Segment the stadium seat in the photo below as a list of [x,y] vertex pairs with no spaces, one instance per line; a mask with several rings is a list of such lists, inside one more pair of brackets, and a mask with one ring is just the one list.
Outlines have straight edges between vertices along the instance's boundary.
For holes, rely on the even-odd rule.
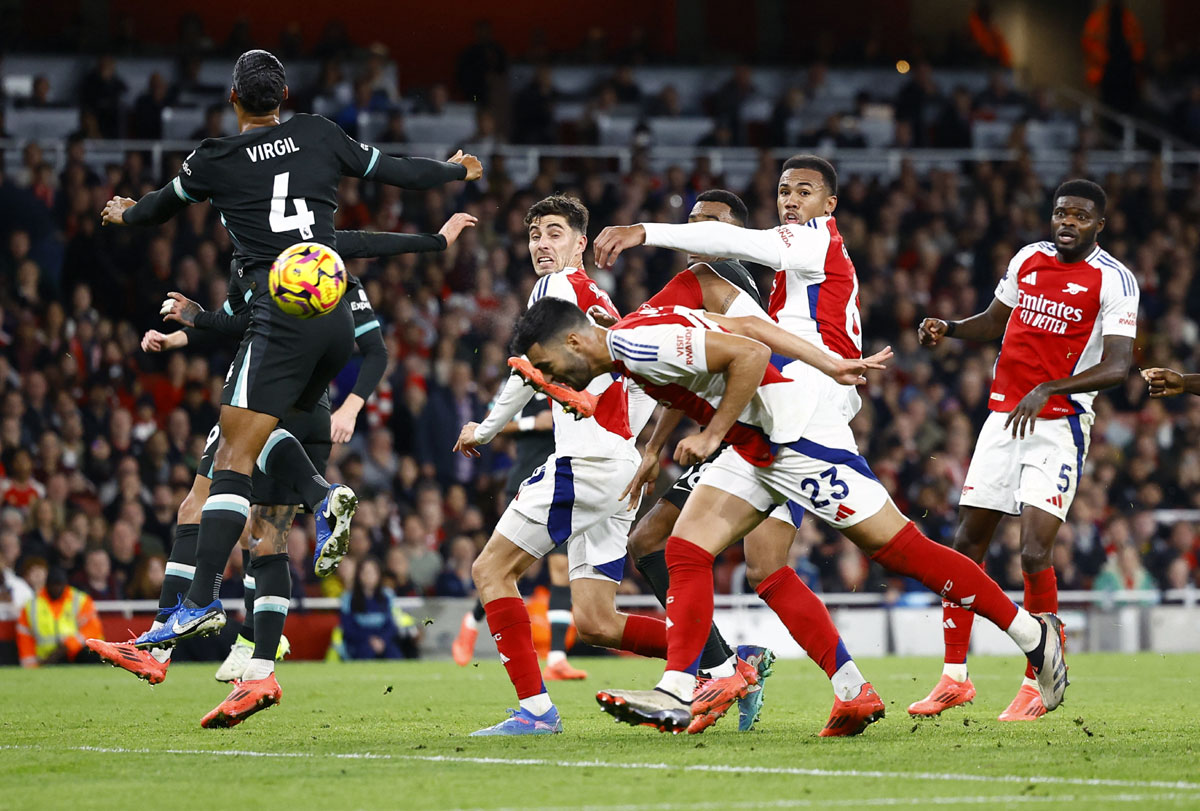
[[972,144],[974,148],[993,149],[1000,149],[1005,148],[1012,129],[1011,123],[1000,121],[986,121],[981,120],[972,122]]
[[892,144],[895,137],[895,121],[877,118],[867,117],[858,120],[855,128],[864,138],[868,148],[883,148]]
[[50,101],[54,103],[75,103],[77,99],[78,82],[90,67],[90,62],[71,56],[45,56],[9,55],[3,59],[3,70],[6,77],[27,77],[31,89],[34,76],[45,76],[50,82]]
[[8,111],[6,118],[6,127],[16,138],[33,139],[42,139],[65,138],[79,128],[80,114],[78,108],[19,108]]
[[462,143],[472,136],[476,129],[474,115],[440,115],[418,114],[405,117],[405,129],[412,143],[448,145]]
[[599,144],[604,145],[627,145],[632,142],[633,134],[638,122],[636,118],[628,116],[612,116],[599,113],[596,117],[596,123],[599,134]]
[[1078,141],[1078,125],[1072,121],[1030,121],[1026,126],[1026,140],[1030,149],[1035,152],[1047,152],[1072,149]]
[[711,118],[703,117],[681,117],[677,118],[659,117],[654,117],[646,120],[648,125],[654,137],[654,142],[659,145],[668,146],[692,146],[712,131],[715,125]]

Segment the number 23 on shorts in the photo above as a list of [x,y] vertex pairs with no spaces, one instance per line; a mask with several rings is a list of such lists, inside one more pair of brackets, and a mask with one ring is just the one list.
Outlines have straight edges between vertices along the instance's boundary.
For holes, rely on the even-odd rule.
[[814,509],[819,509],[829,505],[829,499],[821,498],[823,487],[819,479],[825,480],[830,488],[824,491],[831,498],[839,501],[845,499],[849,492],[849,486],[844,480],[837,478],[837,467],[831,467],[819,474],[819,478],[815,479],[810,477],[802,480],[799,488],[807,494]]

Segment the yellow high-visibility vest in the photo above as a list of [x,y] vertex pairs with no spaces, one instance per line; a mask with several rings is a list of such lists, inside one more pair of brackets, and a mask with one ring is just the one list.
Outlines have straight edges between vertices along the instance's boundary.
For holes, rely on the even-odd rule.
[[43,659],[50,654],[67,639],[78,636],[80,632],[77,622],[84,594],[80,590],[68,587],[72,597],[69,609],[65,608],[59,616],[55,616],[48,601],[39,593],[29,605],[30,631],[35,641],[37,658]]

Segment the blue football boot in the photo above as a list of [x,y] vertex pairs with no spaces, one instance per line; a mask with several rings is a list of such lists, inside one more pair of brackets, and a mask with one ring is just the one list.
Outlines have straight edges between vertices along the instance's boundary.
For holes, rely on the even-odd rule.
[[[768,648],[750,645],[739,645],[736,651],[738,661],[737,666],[739,670],[751,670],[757,674],[757,683],[751,685],[750,691],[743,697],[738,699],[739,717],[738,729],[742,732],[749,731],[758,719],[763,705],[765,680],[773,672],[772,667],[776,655]],[[752,681],[747,677],[747,682]]]
[[325,577],[332,574],[349,549],[350,525],[358,505],[358,499],[352,489],[343,484],[332,484],[324,500],[320,502],[315,511],[315,520],[317,537],[313,563],[315,573],[319,577]]
[[220,632],[226,623],[226,615],[219,600],[215,600],[207,606],[194,608],[185,607],[182,597],[161,627],[143,633],[133,643],[138,649],[171,648],[179,641],[186,638],[199,635],[206,636]]
[[507,710],[509,718],[495,725],[470,733],[472,737],[483,736],[543,735],[561,733],[563,729],[558,711],[552,706],[544,715],[536,716],[522,708]]

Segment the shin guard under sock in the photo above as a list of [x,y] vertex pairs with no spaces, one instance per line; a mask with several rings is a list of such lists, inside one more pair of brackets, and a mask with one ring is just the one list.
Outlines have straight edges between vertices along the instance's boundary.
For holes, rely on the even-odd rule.
[[976,563],[957,551],[934,542],[922,534],[910,520],[887,544],[872,555],[872,559],[891,571],[914,578],[936,593],[990,620],[1006,632],[1018,613],[1018,608],[1004,593],[1002,589],[982,571]]
[[627,615],[620,645],[620,649],[651,658],[665,659],[667,654],[667,627],[665,622],[656,618],[642,615]]
[[168,561],[165,566],[164,578],[160,593],[159,610],[155,621],[164,622],[180,599],[187,595],[195,574],[199,524],[180,524],[176,526],[175,538]]
[[756,590],[759,595],[778,616],[796,641],[830,679],[850,657],[823,602],[806,586],[793,569],[785,565],[762,581]]
[[222,576],[232,551],[236,547],[249,515],[249,499],[251,492],[251,477],[231,470],[219,470],[214,473],[210,494],[203,507],[197,551],[196,574],[187,597],[196,606],[204,606],[218,599]]
[[666,546],[666,559],[670,575],[670,585],[666,608],[668,619],[668,643],[667,670],[696,675],[699,663],[699,658],[712,625],[714,598],[713,570],[714,556],[695,544],[676,536],[670,536]]
[[274,661],[285,624],[290,603],[291,581],[288,554],[272,554],[255,558],[252,563],[256,588],[253,617],[255,641],[254,659]]
[[484,605],[489,628],[507,672],[520,700],[546,692],[538,664],[537,655],[533,644],[530,618],[524,602],[518,597],[508,597],[490,601]]
[[[1053,567],[1049,567],[1038,572],[1033,573],[1023,572],[1024,586],[1024,608],[1031,613],[1058,613],[1058,598],[1056,574]],[[1033,671],[1032,666],[1027,664],[1026,678],[1033,679],[1037,676]]]
[[[660,603],[665,607],[670,578],[664,550],[657,550],[635,560],[635,566],[647,580]],[[716,668],[730,660],[734,653],[714,624],[711,628],[700,659],[700,669],[707,671]]]

